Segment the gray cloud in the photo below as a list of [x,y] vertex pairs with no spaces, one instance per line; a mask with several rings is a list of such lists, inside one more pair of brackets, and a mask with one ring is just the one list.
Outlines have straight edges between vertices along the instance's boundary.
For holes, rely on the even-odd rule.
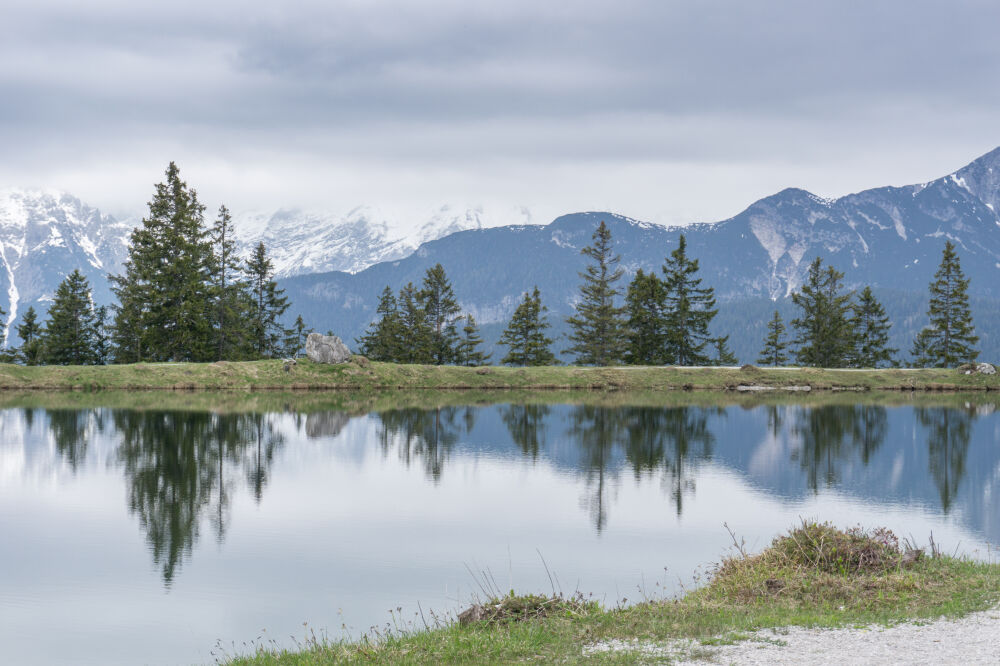
[[[709,219],[736,211],[762,188],[798,184],[830,195],[870,185],[932,177],[1000,144],[993,115],[1000,96],[1000,43],[993,34],[1000,9],[986,1],[791,2],[523,2],[485,3],[435,0],[262,3],[178,1],[170,3],[96,2],[6,2],[0,20],[0,184],[46,184],[73,190],[115,210],[141,206],[166,160],[175,159],[204,179],[199,188],[252,206],[304,203],[347,207],[372,196],[393,200],[497,197],[566,211],[598,203],[644,217]],[[647,173],[648,189],[636,190],[636,173]],[[335,178],[353,189],[317,186]],[[520,171],[529,176],[519,185],[511,175]],[[729,178],[707,186],[715,173]]]

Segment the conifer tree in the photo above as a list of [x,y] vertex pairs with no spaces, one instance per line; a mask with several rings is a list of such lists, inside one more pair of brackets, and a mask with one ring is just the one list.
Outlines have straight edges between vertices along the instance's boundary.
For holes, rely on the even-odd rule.
[[852,360],[855,367],[876,368],[883,364],[893,364],[893,355],[899,350],[889,347],[889,332],[891,325],[883,307],[874,296],[870,287],[866,285],[853,308],[853,316],[851,320],[855,346]]
[[708,329],[717,312],[713,287],[701,287],[702,279],[695,277],[699,269],[698,260],[688,258],[686,250],[686,237],[682,234],[679,238],[678,248],[673,251],[662,268],[664,274],[666,319],[666,361],[680,365],[706,365],[712,361],[704,352],[705,345],[712,339]]
[[646,273],[640,268],[628,287],[625,298],[627,315],[628,347],[625,354],[625,362],[631,365],[662,365],[665,361],[666,342],[664,312],[666,293],[664,284],[655,273]]
[[301,354],[305,346],[308,335],[313,332],[313,329],[307,328],[301,315],[298,315],[292,327],[286,331],[285,345],[284,354],[290,358],[295,358]]
[[544,366],[556,364],[556,359],[550,348],[553,341],[544,334],[550,325],[545,314],[548,308],[542,305],[539,290],[536,285],[531,295],[525,293],[524,298],[515,311],[508,326],[502,334],[499,343],[508,347],[508,352],[500,362],[507,365],[528,366]]
[[209,238],[212,250],[211,275],[213,310],[214,354],[216,360],[234,360],[245,356],[247,345],[247,306],[249,301],[246,291],[246,285],[242,278],[242,263],[237,253],[231,214],[225,206],[220,206],[217,218],[209,231]]
[[974,361],[979,353],[975,346],[979,339],[975,334],[967,292],[969,280],[964,277],[954,245],[948,240],[943,251],[941,263],[930,286],[930,301],[928,311],[930,326],[919,332],[920,339],[915,341],[915,347],[920,344],[926,365],[937,367],[952,367],[961,363]]
[[112,353],[111,336],[109,317],[109,308],[105,305],[101,305],[94,310],[94,351],[95,363],[99,365],[105,365],[110,362]]
[[459,337],[455,323],[460,311],[454,292],[442,266],[440,262],[427,270],[418,297],[425,310],[427,324],[430,330],[430,347],[432,363],[440,365],[454,362],[457,342]]
[[118,299],[115,316],[116,361],[123,362],[146,360],[201,361],[213,358],[210,273],[212,257],[203,219],[204,207],[198,200],[196,192],[180,179],[178,167],[171,161],[166,171],[166,182],[156,185],[147,216],[131,234],[129,256],[124,265],[124,274],[113,278],[114,291]]
[[374,361],[401,361],[403,354],[403,327],[397,305],[397,300],[389,286],[386,286],[382,293],[376,312],[377,318],[357,341],[360,353]]
[[64,279],[57,288],[50,308],[43,338],[46,362],[58,365],[89,365],[96,363],[95,346],[95,320],[89,284],[79,270],[75,270]]
[[624,308],[615,306],[615,300],[620,292],[614,285],[622,276],[624,271],[617,266],[621,257],[613,253],[610,231],[602,220],[592,237],[593,243],[580,251],[592,261],[580,275],[583,281],[580,287],[580,300],[576,305],[576,314],[566,319],[571,328],[568,338],[573,345],[566,351],[576,356],[575,363],[582,365],[608,366],[622,363],[627,343],[623,318]]
[[783,365],[787,362],[788,358],[784,351],[787,349],[787,344],[784,340],[785,325],[783,323],[779,312],[775,310],[773,317],[768,323],[768,333],[765,339],[764,346],[757,361],[758,364],[776,366]]
[[913,359],[913,367],[924,368],[932,366],[935,360],[931,352],[932,338],[932,332],[930,327],[925,327],[916,335],[910,352]]
[[412,283],[408,283],[400,290],[397,302],[402,339],[406,342],[400,348],[399,361],[406,363],[423,364],[430,364],[434,362],[432,330],[427,321],[427,312],[419,296],[419,292]]
[[259,358],[273,358],[281,354],[281,344],[286,335],[286,329],[281,325],[280,318],[289,307],[288,299],[283,296],[284,290],[278,288],[273,278],[273,265],[267,254],[266,248],[263,242],[259,242],[250,258],[246,261],[245,270],[250,295],[249,328],[251,342],[255,355]]
[[728,346],[729,335],[710,339],[715,351],[715,357],[712,362],[713,365],[722,366],[738,365],[738,359]]
[[821,259],[817,257],[809,267],[806,282],[798,292],[792,294],[792,301],[803,310],[801,315],[790,323],[798,332],[798,337],[793,341],[800,346],[796,352],[796,360],[803,365],[830,368],[846,367],[853,353],[854,337],[849,314],[851,309],[851,292],[842,292],[841,281],[845,276],[831,266],[824,270]]
[[459,342],[456,349],[456,362],[461,365],[468,366],[481,366],[487,364],[492,356],[492,353],[484,353],[480,348],[482,340],[477,324],[472,314],[468,314],[465,318],[466,322],[462,329],[464,336]]
[[42,341],[43,329],[37,318],[37,314],[33,306],[29,306],[21,322],[17,327],[17,334],[21,341],[20,347],[17,354],[17,360],[29,366],[40,365],[43,361],[43,350]]

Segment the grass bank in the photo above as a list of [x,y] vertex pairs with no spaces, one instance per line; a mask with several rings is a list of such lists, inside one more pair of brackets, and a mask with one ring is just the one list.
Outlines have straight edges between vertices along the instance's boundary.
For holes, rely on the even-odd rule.
[[413,389],[458,390],[566,390],[645,391],[716,390],[745,391],[787,390],[832,391],[840,390],[927,391],[981,391],[1000,390],[1000,375],[965,374],[956,369],[929,369],[839,370],[808,368],[768,369],[749,366],[738,368],[620,367],[606,368],[563,366],[531,368],[493,367],[476,368],[378,363],[359,357],[343,365],[322,365],[303,360],[286,372],[282,361],[226,362],[198,364],[184,363],[147,363],[105,366],[46,366],[34,367],[0,364],[0,390],[196,390],[275,391],[336,390],[369,391]]
[[472,608],[467,622],[371,636],[352,642],[330,642],[311,638],[296,652],[261,646],[256,653],[231,659],[230,665],[309,665],[339,663],[503,663],[519,661],[610,663],[633,663],[643,655],[632,651],[599,651],[598,647],[612,640],[634,644],[636,649],[681,638],[694,639],[687,647],[689,657],[710,657],[711,646],[745,639],[751,631],[791,626],[843,627],[958,616],[994,606],[1000,598],[1000,565],[928,553],[918,556],[902,547],[888,530],[842,532],[827,525],[805,524],[773,542],[770,547],[758,555],[736,554],[719,564],[708,584],[676,600],[649,601],[608,610],[584,599],[532,596],[494,598]]

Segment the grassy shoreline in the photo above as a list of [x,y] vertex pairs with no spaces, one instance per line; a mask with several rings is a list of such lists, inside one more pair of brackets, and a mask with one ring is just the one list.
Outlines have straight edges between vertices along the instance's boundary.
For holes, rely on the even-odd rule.
[[[607,609],[585,599],[535,596],[497,596],[482,604],[470,622],[438,622],[435,626],[391,632],[341,642],[310,638],[295,650],[285,650],[273,644],[260,646],[253,653],[229,658],[230,666],[308,665],[338,663],[507,663],[520,661],[608,663],[636,663],[648,648],[679,642],[686,658],[710,659],[712,646],[750,640],[752,632],[774,629],[765,640],[780,641],[783,627],[798,626],[827,628],[895,624],[900,622],[953,618],[994,607],[1000,598],[1000,565],[929,553],[912,560],[888,531],[844,532],[826,525],[804,524],[756,555],[736,554],[720,563],[708,584],[674,600],[658,600]],[[611,641],[627,647],[623,650],[594,649]]]
[[697,390],[745,392],[790,391],[1000,391],[1000,375],[965,374],[956,369],[913,369],[841,370],[810,368],[771,369],[751,367],[733,368],[621,367],[607,368],[560,366],[528,368],[431,366],[371,362],[359,357],[343,365],[319,365],[303,359],[287,373],[281,360],[244,362],[135,364],[103,366],[22,366],[0,363],[0,391],[134,390],[213,391],[343,391],[366,392],[406,390],[549,390],[647,391],[654,392]]

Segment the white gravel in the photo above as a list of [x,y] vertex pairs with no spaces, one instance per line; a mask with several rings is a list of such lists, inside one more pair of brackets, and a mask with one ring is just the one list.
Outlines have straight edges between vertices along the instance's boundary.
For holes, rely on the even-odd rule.
[[586,648],[585,653],[607,652],[628,653],[641,663],[773,665],[790,664],[872,665],[895,664],[920,665],[960,664],[964,666],[1000,664],[1000,609],[971,614],[958,620],[907,623],[889,627],[877,626],[847,629],[808,629],[795,627],[755,632],[748,639],[732,645],[706,646],[696,641],[680,640],[663,643],[616,641],[602,642]]

